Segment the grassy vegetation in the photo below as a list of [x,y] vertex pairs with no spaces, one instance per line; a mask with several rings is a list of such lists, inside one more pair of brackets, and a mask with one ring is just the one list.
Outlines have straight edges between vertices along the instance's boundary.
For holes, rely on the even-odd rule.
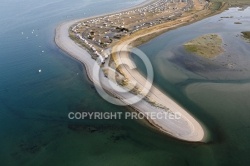
[[244,31],[246,32],[241,32],[243,35],[243,37],[250,40],[250,31]]
[[209,8],[210,10],[215,11],[220,9],[222,5],[222,2],[214,2],[214,4],[213,2]]
[[184,44],[184,49],[185,47],[186,51],[190,52],[203,57],[206,58],[213,58],[222,53],[223,51],[222,44],[222,40],[220,36],[216,34],[207,34],[202,36],[201,36],[194,39]]
[[69,36],[73,41],[78,42],[79,42],[79,39],[77,38],[75,34],[71,33],[69,33]]
[[131,43],[134,47],[140,46],[140,45],[144,44],[149,41],[162,34],[162,32],[157,32],[159,33],[156,32],[151,34],[138,38]]
[[187,51],[192,53],[193,52],[197,52],[198,50],[196,46],[194,45],[184,45],[184,47]]
[[211,0],[211,2],[224,2],[228,3],[232,6],[239,6],[246,5],[250,5],[250,0]]

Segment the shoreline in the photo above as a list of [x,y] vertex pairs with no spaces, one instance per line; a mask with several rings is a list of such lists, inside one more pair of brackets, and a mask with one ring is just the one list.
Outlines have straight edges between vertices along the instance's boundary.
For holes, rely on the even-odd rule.
[[[55,42],[61,49],[67,53],[73,58],[79,61],[84,64],[87,74],[87,75],[91,82],[97,81],[96,80],[93,76],[91,71],[90,71],[95,62],[95,60],[93,60],[88,52],[78,45],[76,45],[74,41],[70,39],[67,35],[68,29],[72,22],[73,21],[65,23],[64,23],[57,27],[56,32]],[[189,139],[178,136],[178,135],[182,133],[177,133],[177,135],[175,135],[172,130],[166,129],[164,129],[163,125],[157,125],[154,121],[147,119],[146,119],[149,123],[149,124],[160,131],[178,139],[184,141],[197,142],[204,142],[204,137],[205,133],[203,131],[201,127],[200,126],[199,138],[194,141],[193,140],[193,138]],[[129,107],[133,108],[134,110],[138,112],[143,112],[140,110],[144,109],[145,110],[149,108],[153,109],[157,109],[154,107],[147,102],[143,100],[133,105],[129,105]],[[113,90],[110,87],[105,87],[103,88],[116,97],[117,97],[122,100],[125,97],[111,91]],[[103,80],[107,77],[102,76]],[[68,38],[64,41],[64,37]],[[157,123],[161,123],[165,123],[160,121]],[[193,131],[195,130],[192,130],[193,126],[191,126],[191,130]]]
[[[184,141],[195,142],[205,142],[205,136],[204,127],[193,117],[183,108],[168,96],[153,86],[152,87],[153,90],[154,88],[156,95],[155,95],[158,99],[157,94],[164,99],[163,105],[167,100],[169,105],[171,103],[172,107],[182,113],[183,116],[182,121],[176,122],[167,122],[159,120],[146,120],[155,128],[176,138]],[[94,78],[93,73],[90,71],[93,67],[96,62],[86,50],[69,38],[68,30],[72,24],[77,23],[75,22],[80,21],[83,19],[79,19],[60,24],[56,29],[55,43],[64,51],[68,53],[70,56],[84,64],[88,77],[92,82],[96,82],[96,78]],[[129,106],[139,112],[145,112],[149,110],[159,112],[159,108],[154,107],[147,102],[143,100],[138,103]],[[157,32],[158,34],[152,37],[153,38],[169,30],[195,22],[200,20],[194,20],[194,21],[183,23],[178,24],[171,27],[165,27]],[[103,88],[121,100],[127,96],[125,96],[112,91],[111,87],[107,86]],[[135,35],[137,38],[129,41],[127,45],[128,45],[140,37],[141,36]],[[104,81],[108,81],[108,79],[103,75],[101,76]],[[213,15],[205,15],[207,16],[200,19],[203,19]],[[145,35],[155,34],[155,31]],[[179,122],[183,123],[182,125],[178,124]],[[125,11],[130,10],[130,8],[125,10]],[[183,129],[180,127],[186,127]],[[216,12],[212,14],[217,14]],[[225,10],[221,10],[221,12]]]

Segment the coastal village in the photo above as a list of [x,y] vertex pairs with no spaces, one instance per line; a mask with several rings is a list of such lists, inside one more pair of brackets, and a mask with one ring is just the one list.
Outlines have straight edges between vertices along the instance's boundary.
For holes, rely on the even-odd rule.
[[[190,10],[195,6],[193,0],[157,0],[143,6],[135,8],[134,9],[104,16],[87,19],[72,25],[69,31],[71,38],[83,46],[88,49],[91,54],[93,59],[97,59],[99,57],[101,63],[105,63],[105,59],[107,59],[109,55],[107,48],[110,48],[118,41],[123,37],[134,33],[137,31],[170,21],[174,20],[181,16],[185,12]],[[197,2],[205,8],[209,1],[203,0],[197,0]]]

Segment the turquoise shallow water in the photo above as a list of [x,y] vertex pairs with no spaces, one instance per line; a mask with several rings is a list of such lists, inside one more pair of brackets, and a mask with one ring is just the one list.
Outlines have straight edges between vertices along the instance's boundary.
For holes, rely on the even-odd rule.
[[[63,21],[100,14],[125,8],[139,3],[142,1],[102,0],[92,1],[88,0],[66,1],[60,0],[50,1],[46,0],[38,1],[27,0],[22,2],[14,0],[10,1],[3,0],[0,4],[1,19],[0,44],[0,138],[0,155],[1,165],[15,166],[54,165],[76,166],[81,165],[95,166],[128,165],[153,166],[174,165],[178,166],[191,165],[231,165],[248,163],[249,144],[247,140],[249,133],[248,127],[249,123],[247,119],[248,115],[249,105],[246,100],[249,96],[247,84],[238,91],[244,91],[244,95],[234,91],[218,91],[218,84],[200,84],[207,81],[205,78],[194,80],[192,73],[185,77],[192,77],[191,81],[187,80],[171,78],[167,81],[165,74],[156,74],[156,83],[178,101],[188,108],[205,123],[212,135],[211,143],[205,145],[191,144],[179,141],[157,132],[140,122],[132,120],[91,120],[71,121],[67,119],[67,114],[72,111],[107,112],[128,111],[128,108],[120,107],[109,104],[99,97],[86,76],[84,67],[57,48],[53,40],[55,27]],[[212,106],[213,95],[218,97],[218,103]],[[168,33],[157,39],[168,41],[167,35],[172,33]],[[147,45],[155,49],[154,40]],[[240,112],[241,116],[236,120],[232,118]],[[181,67],[177,68],[182,73],[188,72]],[[163,45],[161,53],[168,52]],[[235,87],[240,86],[231,84],[225,86]],[[222,114],[226,109],[230,115]],[[144,50],[149,55],[149,51],[158,49]],[[155,52],[159,57],[164,55]],[[222,100],[229,95],[228,100]],[[234,108],[241,105],[240,109]],[[225,104],[231,101],[231,105]],[[221,104],[219,108],[215,106]],[[42,72],[38,73],[39,68]]]

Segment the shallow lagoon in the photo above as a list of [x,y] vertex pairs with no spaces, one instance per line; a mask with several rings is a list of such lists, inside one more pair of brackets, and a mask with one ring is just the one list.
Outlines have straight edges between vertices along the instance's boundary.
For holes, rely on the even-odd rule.
[[[141,46],[140,49],[146,53],[151,60],[154,67],[155,77],[154,81],[157,86],[175,99],[185,107],[205,124],[210,134],[210,142],[206,147],[212,151],[214,161],[220,165],[226,165],[245,164],[250,162],[247,158],[250,144],[248,142],[250,121],[248,120],[250,107],[248,100],[250,96],[249,84],[250,70],[250,43],[243,39],[241,35],[241,31],[246,31],[250,26],[250,8],[240,11],[239,8],[232,8],[216,16],[211,17],[193,24],[170,31],[160,36]],[[183,45],[186,42],[201,35],[212,33],[221,35],[223,39],[225,52],[217,57],[212,59],[208,59],[196,56],[184,50]],[[140,61],[135,57],[134,58],[140,71],[145,74],[144,68]],[[243,24],[235,24],[235,22],[240,22]],[[229,16],[233,18],[221,18]]]
[[[240,12],[238,8],[232,8],[229,10],[216,16],[211,17],[188,26],[182,27],[164,34],[141,47],[153,61],[153,64],[157,73],[162,72],[159,74],[168,81],[177,82],[187,79],[197,79],[195,78],[214,80],[245,80],[250,78],[250,58],[249,54],[250,50],[249,43],[242,38],[241,32],[249,30],[250,24],[249,17],[250,9],[248,8]],[[185,51],[183,47],[184,43],[197,37],[206,34],[211,34],[214,33],[220,35],[223,39],[225,52],[217,57],[209,60],[191,54]],[[235,22],[240,22],[243,24],[235,24]],[[232,17],[233,18],[226,18],[224,17]]]

